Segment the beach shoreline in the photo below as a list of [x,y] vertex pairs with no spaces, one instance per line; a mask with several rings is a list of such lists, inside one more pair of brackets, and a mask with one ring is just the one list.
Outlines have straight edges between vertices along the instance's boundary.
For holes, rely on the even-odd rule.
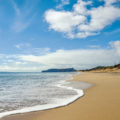
[[85,72],[85,73],[77,75],[74,78],[75,81],[81,81],[91,83],[95,85],[89,89],[85,90],[85,96],[72,103],[67,106],[62,107],[58,108],[51,109],[49,110],[33,112],[21,114],[11,115],[0,119],[1,120],[47,120],[45,119],[54,120],[74,120],[72,119],[79,120],[79,119],[86,120],[109,120],[120,119],[119,110],[120,112],[120,83],[120,73],[115,73],[111,72],[107,73],[101,73]]

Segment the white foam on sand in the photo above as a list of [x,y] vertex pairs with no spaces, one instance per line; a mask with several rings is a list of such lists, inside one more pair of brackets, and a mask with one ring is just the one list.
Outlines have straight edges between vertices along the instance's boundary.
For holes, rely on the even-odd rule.
[[64,85],[68,82],[64,81],[62,82],[58,84],[57,83],[57,87],[64,88],[65,89],[72,90],[76,91],[76,95],[74,95],[68,98],[69,97],[62,99],[64,98],[60,99],[55,99],[55,102],[51,104],[39,105],[31,107],[27,107],[19,110],[15,110],[6,112],[0,113],[0,118],[10,115],[16,114],[20,113],[18,114],[24,113],[38,111],[42,110],[46,110],[59,107],[68,105],[69,104],[75,101],[79,98],[84,95],[84,91],[81,89],[76,89],[72,87],[68,86],[66,86]]

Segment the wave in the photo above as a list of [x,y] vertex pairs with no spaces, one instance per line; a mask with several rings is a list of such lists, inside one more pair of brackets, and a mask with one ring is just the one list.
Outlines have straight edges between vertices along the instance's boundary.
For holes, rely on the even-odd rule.
[[24,108],[22,109],[10,111],[0,113],[0,118],[10,115],[17,114],[25,113],[29,112],[33,112],[38,111],[51,109],[60,107],[68,105],[72,103],[84,95],[84,91],[81,89],[77,89],[71,86],[65,86],[65,84],[69,83],[65,81],[62,81],[62,82],[56,85],[58,87],[70,90],[72,90],[76,91],[77,94],[71,97],[62,99],[55,99],[54,103],[50,104],[40,105],[29,107]]

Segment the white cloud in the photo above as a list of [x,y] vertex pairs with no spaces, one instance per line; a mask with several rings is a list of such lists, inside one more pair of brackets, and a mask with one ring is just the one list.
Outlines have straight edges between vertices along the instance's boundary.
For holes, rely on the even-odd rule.
[[[116,20],[120,18],[120,8],[112,4],[115,3],[120,2],[117,0],[104,0],[105,4],[103,5],[98,6],[96,9],[95,5],[94,7],[91,1],[78,0],[78,1],[74,6],[73,4],[73,9],[72,11],[68,11],[58,10],[60,11],[54,10],[49,10],[45,12],[45,19],[48,24],[49,22],[49,28],[55,30],[55,31],[65,33],[68,37],[73,38],[83,38],[88,36],[95,35],[97,34],[107,26],[110,25]],[[87,9],[87,6],[90,6],[91,8],[92,9]]]
[[70,1],[68,0],[61,0],[61,4],[57,5],[56,8],[59,9],[63,8],[63,6],[70,4]]
[[48,10],[45,14],[46,21],[50,24],[49,28],[52,29],[56,30],[54,31],[69,33],[67,34],[71,34],[74,28],[78,25],[84,22],[86,18],[84,16],[80,15],[73,14],[72,12],[58,11],[52,10]]
[[28,55],[28,56],[23,55],[19,56],[21,60],[26,61],[32,62],[34,63],[38,63],[49,66],[49,65],[55,67],[75,67],[79,69],[90,68],[88,67],[93,67],[101,65],[112,65],[120,62],[120,51],[119,53],[120,47],[120,41],[118,41],[110,43],[115,46],[111,49],[91,49],[83,50],[85,49],[75,50],[59,50],[55,52],[51,53],[41,56]]
[[[0,63],[1,63],[0,67],[0,71],[40,71],[44,69],[53,68],[60,68],[73,67],[77,69],[83,69],[90,68],[98,66],[109,65],[113,65],[119,63],[120,63],[120,41],[113,41],[115,42],[110,42],[111,47],[110,45],[109,49],[95,48],[93,50],[93,47],[88,49],[67,50],[58,50],[54,52],[48,52],[41,55],[28,54],[8,55],[4,54],[0,54]],[[50,50],[46,48],[46,52]]]
[[119,0],[105,0],[106,4],[106,5],[110,5],[118,1],[119,3]]
[[114,42],[110,42],[111,45],[119,56],[120,56],[120,41],[116,41]]
[[88,1],[78,0],[77,2],[73,7],[73,13],[74,11],[77,15],[78,13],[82,15],[86,15],[88,11],[86,7],[87,5],[91,5],[92,3],[92,1]]
[[120,18],[120,14],[118,13],[120,13],[120,9],[118,8],[116,8],[112,6],[101,6],[97,8],[94,8],[88,12],[91,17],[91,21],[87,24],[83,24],[79,26],[79,30],[81,31],[96,32],[101,30],[106,26],[110,24],[118,18]]
[[84,68],[86,68],[102,65],[109,65],[114,64],[119,61],[120,61],[120,57],[115,52],[111,50],[93,50],[87,49],[89,50],[68,50],[70,51],[65,50],[61,50],[57,51],[54,53],[49,54],[44,56],[36,56],[32,55],[24,56],[20,56],[20,59],[24,60],[22,61],[27,61],[36,63],[40,63],[44,65],[55,65],[56,67],[60,65],[62,66],[60,67],[66,67],[66,65],[70,67],[74,67],[74,65],[78,67],[80,70],[80,65],[84,65]]

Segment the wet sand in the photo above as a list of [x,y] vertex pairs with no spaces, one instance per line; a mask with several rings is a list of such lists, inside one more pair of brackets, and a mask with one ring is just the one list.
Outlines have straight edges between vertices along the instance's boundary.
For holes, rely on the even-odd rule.
[[120,72],[116,73],[115,72],[103,73],[102,72],[98,73],[87,72],[87,73],[80,74],[74,77],[74,80],[77,81],[81,81],[86,82],[93,83],[93,87],[89,88],[90,89],[85,90],[85,95],[73,103],[67,106],[49,110],[34,112],[29,113],[12,115],[5,117],[1,119],[0,120],[119,120],[120,118]]

